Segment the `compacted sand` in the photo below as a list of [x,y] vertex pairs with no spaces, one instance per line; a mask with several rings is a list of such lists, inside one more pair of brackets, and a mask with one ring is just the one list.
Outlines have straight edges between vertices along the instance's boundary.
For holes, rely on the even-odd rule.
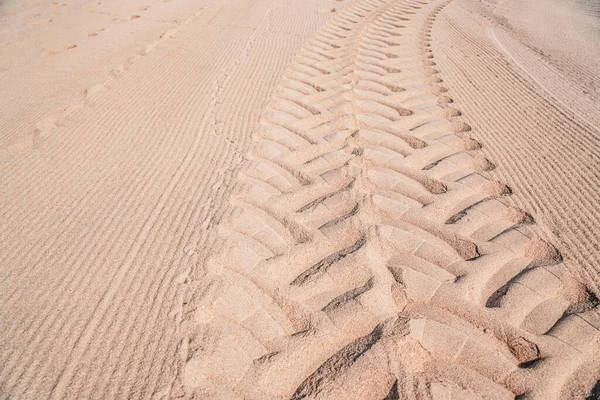
[[0,399],[425,399],[600,399],[600,76],[600,3],[594,0],[136,0],[69,1],[4,0],[0,10]]

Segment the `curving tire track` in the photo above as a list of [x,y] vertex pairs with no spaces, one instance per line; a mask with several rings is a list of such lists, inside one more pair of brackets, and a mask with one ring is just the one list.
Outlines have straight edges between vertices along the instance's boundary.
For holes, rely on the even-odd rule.
[[469,136],[470,127],[462,120],[441,82],[429,44],[429,29],[446,1],[366,0],[339,13],[304,46],[282,80],[266,110],[245,170],[240,176],[243,192],[236,200],[234,217],[219,227],[227,247],[209,263],[194,318],[195,330],[188,340],[188,361],[182,378],[189,394],[210,398],[448,398],[538,398],[567,397],[594,385],[583,371],[593,371],[592,355],[600,349],[598,299],[565,272],[560,255],[551,245],[533,236],[527,225],[534,222],[526,212],[506,206],[502,198],[511,194],[508,187],[485,177],[494,164],[476,153],[481,145]]

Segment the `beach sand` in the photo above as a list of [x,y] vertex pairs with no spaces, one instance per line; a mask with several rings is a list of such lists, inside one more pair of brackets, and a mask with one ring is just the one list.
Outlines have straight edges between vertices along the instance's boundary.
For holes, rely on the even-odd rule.
[[600,3],[593,0],[131,0],[70,1],[4,0],[0,10],[0,399],[175,399],[593,399],[600,398],[600,43]]

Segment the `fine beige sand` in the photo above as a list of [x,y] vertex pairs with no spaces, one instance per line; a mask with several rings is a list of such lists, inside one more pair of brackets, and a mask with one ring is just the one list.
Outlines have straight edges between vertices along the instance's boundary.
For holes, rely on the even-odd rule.
[[3,0],[0,11],[0,399],[600,399],[600,3],[595,0],[121,0],[77,1]]

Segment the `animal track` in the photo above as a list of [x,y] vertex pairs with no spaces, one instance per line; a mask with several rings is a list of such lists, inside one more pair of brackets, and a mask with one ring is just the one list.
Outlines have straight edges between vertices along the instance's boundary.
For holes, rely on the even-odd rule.
[[190,344],[183,378],[188,389],[212,398],[397,398],[400,392],[409,399],[425,393],[432,397],[543,398],[566,395],[581,369],[590,368],[593,353],[600,350],[598,299],[566,273],[556,248],[532,235],[532,216],[506,205],[503,198],[512,194],[508,187],[485,176],[495,166],[476,152],[482,147],[454,107],[441,78],[430,47],[430,29],[445,1],[395,0],[365,0],[337,14],[301,50],[280,83],[264,113],[254,148],[239,181],[243,188],[234,217],[219,227],[227,247],[209,262],[199,284],[202,297],[195,309],[195,333],[183,341]]

